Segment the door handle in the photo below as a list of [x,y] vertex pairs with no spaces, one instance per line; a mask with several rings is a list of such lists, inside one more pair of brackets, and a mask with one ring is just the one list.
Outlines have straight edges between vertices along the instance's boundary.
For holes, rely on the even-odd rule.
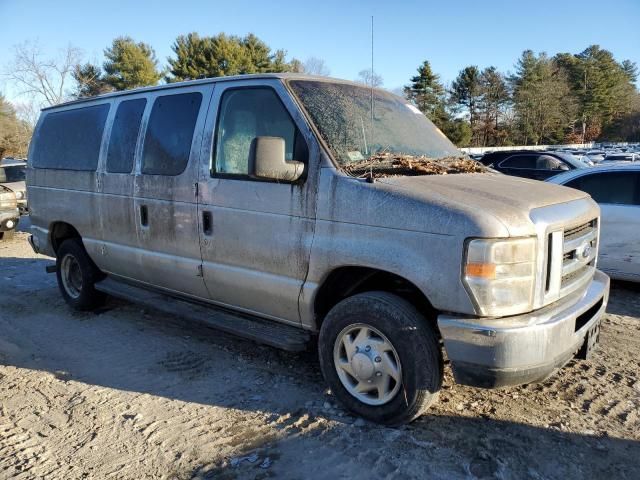
[[202,226],[203,234],[207,236],[211,236],[213,232],[212,217],[212,215],[210,211],[203,211],[202,214]]
[[146,205],[140,205],[140,222],[142,226],[148,226],[148,210]]

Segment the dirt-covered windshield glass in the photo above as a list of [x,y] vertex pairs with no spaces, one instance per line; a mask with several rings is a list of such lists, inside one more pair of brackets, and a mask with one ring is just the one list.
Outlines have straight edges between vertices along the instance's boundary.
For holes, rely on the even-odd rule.
[[[451,164],[456,171],[464,156],[418,109],[401,98],[377,89],[373,90],[355,85],[313,80],[294,80],[289,82],[292,89],[302,103],[339,164],[349,173],[358,174],[360,170],[377,169],[394,169],[399,166],[406,167],[392,172],[398,174],[408,174],[399,170],[415,170],[415,174],[454,173],[447,167]],[[412,166],[426,163],[440,165],[432,171],[416,171]],[[483,171],[474,162],[471,171]]]

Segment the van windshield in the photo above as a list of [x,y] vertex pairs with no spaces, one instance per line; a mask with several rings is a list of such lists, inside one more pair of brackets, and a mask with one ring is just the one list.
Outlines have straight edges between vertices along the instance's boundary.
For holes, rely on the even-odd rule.
[[[459,171],[484,171],[483,167],[470,160],[466,160],[463,155],[430,120],[406,100],[387,92],[377,89],[371,89],[350,84],[315,80],[291,80],[289,85],[308,113],[338,164],[349,173],[359,174],[369,170],[385,171],[388,175],[455,173]],[[453,170],[450,165],[458,165],[462,162],[472,162],[472,169]],[[429,164],[421,171],[402,167]]]

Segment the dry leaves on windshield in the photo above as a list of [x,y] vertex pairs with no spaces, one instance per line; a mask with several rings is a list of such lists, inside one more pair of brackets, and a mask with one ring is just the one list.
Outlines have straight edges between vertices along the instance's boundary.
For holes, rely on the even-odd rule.
[[416,156],[387,153],[382,153],[373,156],[365,161],[350,164],[343,167],[344,171],[350,175],[358,177],[367,177],[380,178],[396,176],[440,175],[460,173],[477,173],[488,172],[487,168],[477,161],[461,157],[450,157],[435,159],[424,156]]

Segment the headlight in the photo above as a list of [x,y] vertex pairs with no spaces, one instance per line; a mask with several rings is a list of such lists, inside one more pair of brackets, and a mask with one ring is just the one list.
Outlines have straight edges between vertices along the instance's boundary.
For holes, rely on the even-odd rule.
[[501,239],[475,239],[468,242],[467,246],[466,263],[464,267],[463,279],[481,314],[485,316],[503,316],[521,313],[532,310],[535,284],[536,237],[529,238]]
[[24,193],[21,191],[16,191],[15,194],[17,199],[20,200],[24,198]]

